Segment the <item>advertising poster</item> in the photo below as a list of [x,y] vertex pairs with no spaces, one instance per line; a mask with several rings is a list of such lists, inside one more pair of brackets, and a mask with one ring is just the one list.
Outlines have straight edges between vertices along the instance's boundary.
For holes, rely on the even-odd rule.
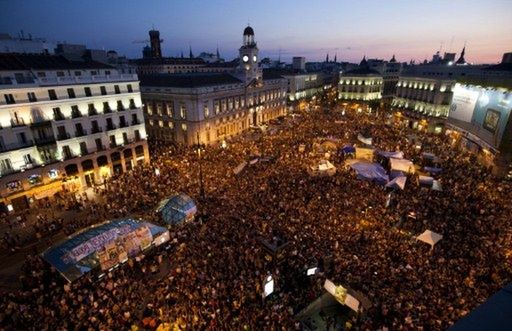
[[137,255],[140,251],[140,243],[138,238],[135,232],[129,232],[123,239],[124,249],[128,256],[132,257]]
[[456,84],[453,91],[453,96],[451,105],[449,111],[449,117],[461,121],[470,123],[472,118],[476,103],[478,99],[479,95],[479,91],[470,89],[462,86],[460,84]]
[[139,228],[136,230],[136,234],[139,240],[141,250],[143,250],[150,246],[152,242],[152,236],[150,231],[148,227],[144,225],[144,227]]
[[500,113],[497,111],[493,109],[487,109],[486,116],[485,114],[483,125],[484,128],[493,133],[496,131],[500,118]]

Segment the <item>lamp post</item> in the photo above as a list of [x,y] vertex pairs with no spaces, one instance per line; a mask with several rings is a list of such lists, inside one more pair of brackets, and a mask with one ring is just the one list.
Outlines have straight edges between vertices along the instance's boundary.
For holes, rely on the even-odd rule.
[[197,149],[199,161],[199,175],[200,193],[200,197],[204,202],[205,197],[205,193],[203,183],[202,165],[201,158],[201,146],[199,136],[199,132],[197,132]]

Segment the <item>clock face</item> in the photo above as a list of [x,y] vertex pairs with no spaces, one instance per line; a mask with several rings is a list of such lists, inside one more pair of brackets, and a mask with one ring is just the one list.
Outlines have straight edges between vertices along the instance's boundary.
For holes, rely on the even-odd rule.
[[257,57],[255,54],[253,57],[253,62],[257,62]]
[[249,58],[247,55],[244,55],[242,59],[243,61],[244,62],[248,62]]

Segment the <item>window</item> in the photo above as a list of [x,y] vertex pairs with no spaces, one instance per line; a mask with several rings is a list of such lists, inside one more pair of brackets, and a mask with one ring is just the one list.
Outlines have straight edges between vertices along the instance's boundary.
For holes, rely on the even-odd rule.
[[72,154],[69,145],[68,147],[67,145],[62,147],[62,158],[66,160],[67,159],[68,159],[72,158]]
[[73,88],[68,88],[67,91],[69,98],[76,98],[76,96]]
[[92,95],[90,87],[86,87],[84,88],[85,96],[87,97],[91,97]]
[[204,105],[204,118],[208,118],[209,116],[209,110],[208,105],[206,102]]
[[115,135],[110,135],[110,147],[115,147],[117,146],[116,141]]
[[183,105],[180,105],[180,115],[182,119],[185,119],[186,117],[186,109],[185,105],[181,104]]
[[127,91],[130,93],[134,92],[133,91],[132,85],[131,84],[127,84]]
[[62,71],[58,71],[57,73],[57,77],[64,77],[65,75],[66,74]]
[[162,120],[159,120],[158,123],[160,127],[163,127],[164,124]]
[[97,138],[95,139],[96,149],[99,151],[103,150],[102,140],[101,138]]
[[81,123],[76,123],[75,126],[75,136],[78,137],[84,136],[86,134]]
[[18,139],[20,143],[20,144],[25,145],[27,144],[27,141],[26,134],[23,132],[19,133],[18,134]]
[[181,127],[183,131],[187,131],[187,124],[186,123],[182,123]]
[[117,103],[117,110],[120,111],[121,111],[125,110],[124,106],[121,100],[118,100]]
[[129,105],[130,109],[136,109],[136,107],[134,99],[129,99]]
[[80,111],[77,105],[73,105],[72,107],[71,105],[71,112],[72,118],[77,118],[82,116]]
[[121,128],[125,127],[127,126],[126,121],[124,116],[120,116],[119,119],[119,124]]
[[89,103],[91,104],[88,104],[88,115],[91,116],[97,115],[97,112],[93,103]]
[[14,104],[15,102],[15,100],[13,94],[4,94],[4,98],[5,98],[7,104]]
[[137,114],[132,114],[132,125],[136,125],[139,124],[137,116]]
[[97,120],[93,120],[92,122],[91,120],[91,130],[92,132],[90,133],[96,133],[100,132],[100,131],[99,127],[98,122]]
[[106,87],[104,86],[100,86],[101,95],[107,95]]
[[13,170],[11,160],[9,159],[2,159],[4,160],[0,160],[0,173],[3,174],[7,173]]
[[44,72],[38,72],[37,75],[38,77],[42,78],[46,77],[46,73]]
[[63,120],[64,118],[64,116],[61,111],[59,107],[55,107],[54,109],[53,107],[53,115],[55,120]]
[[105,70],[105,75],[110,75],[110,71],[109,70]]
[[135,140],[140,141],[138,140],[142,140],[141,139],[140,131],[139,130],[135,130],[134,132],[135,136]]
[[128,137],[127,133],[125,132],[123,132],[123,142],[125,145],[129,144]]
[[79,144],[80,148],[80,152],[82,156],[88,154],[88,151],[86,142],[80,142]]
[[111,111],[111,110],[110,106],[108,102],[103,102],[103,112],[106,113],[110,113]]
[[56,100],[58,99],[56,93],[57,92],[53,89],[49,89],[51,90],[48,90],[48,93],[50,100]]
[[214,106],[215,114],[219,114],[220,110],[220,107],[219,100],[215,100],[214,102]]
[[114,126],[111,118],[107,118],[106,120],[107,126],[107,130],[113,130],[114,128]]
[[119,85],[114,85],[115,94],[120,94],[121,93],[120,90]]
[[31,102],[36,102],[37,100],[36,96],[34,92],[29,92],[27,93],[28,99]]

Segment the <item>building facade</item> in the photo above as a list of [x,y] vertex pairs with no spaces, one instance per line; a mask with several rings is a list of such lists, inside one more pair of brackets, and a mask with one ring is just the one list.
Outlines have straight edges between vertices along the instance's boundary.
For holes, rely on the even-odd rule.
[[254,30],[248,26],[244,31],[243,44],[239,51],[240,55],[240,65],[231,72],[147,75],[141,77],[141,88],[143,101],[145,106],[147,130],[149,135],[158,139],[189,145],[198,143],[209,144],[220,142],[245,130],[252,126],[257,126],[285,114],[286,110],[286,95],[287,81],[282,76],[263,72],[258,63],[258,49],[254,40]]
[[8,54],[0,54],[0,92],[4,96],[0,101],[0,187],[1,203],[19,209],[28,207],[33,200],[48,197],[61,190],[79,190],[86,187],[102,184],[107,177],[130,169],[138,163],[149,162],[149,155],[137,75],[129,74],[121,75],[111,66],[94,61],[72,62],[61,56]]
[[364,57],[358,68],[341,73],[338,85],[338,98],[344,100],[371,101],[379,100],[382,98],[383,82],[383,77],[381,73],[374,69],[370,69],[365,58]]
[[392,106],[407,113],[411,118],[422,119],[426,120],[427,125],[423,124],[425,129],[439,133],[442,129],[442,119],[448,117],[449,109],[453,94],[454,80],[404,76],[399,79],[397,84],[395,97],[392,102]]

